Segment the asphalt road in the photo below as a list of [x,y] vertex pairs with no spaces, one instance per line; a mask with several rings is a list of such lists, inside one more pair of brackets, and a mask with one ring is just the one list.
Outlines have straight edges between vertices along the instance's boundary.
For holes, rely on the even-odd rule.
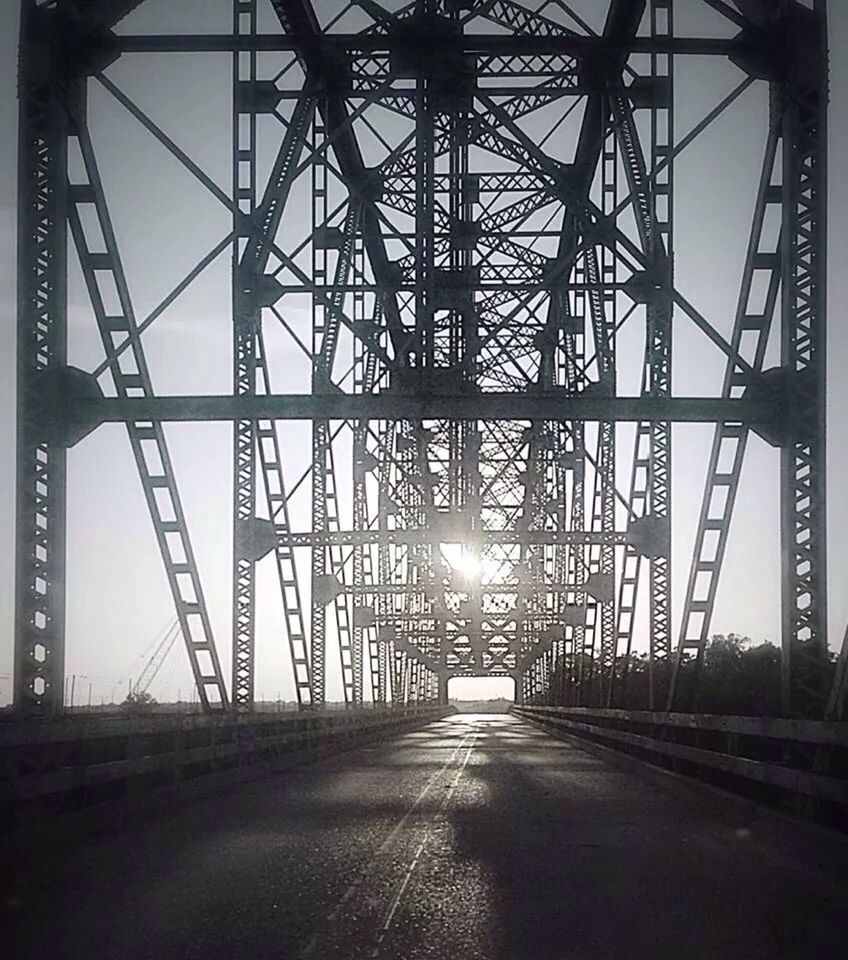
[[630,763],[612,762],[550,737],[512,716],[459,715],[382,745],[355,751],[211,797],[178,805],[39,861],[19,864],[15,888],[5,904],[4,939],[16,927],[16,958],[193,958],[460,960],[608,960],[619,958],[747,960],[839,956],[846,943],[848,839],[792,824]]

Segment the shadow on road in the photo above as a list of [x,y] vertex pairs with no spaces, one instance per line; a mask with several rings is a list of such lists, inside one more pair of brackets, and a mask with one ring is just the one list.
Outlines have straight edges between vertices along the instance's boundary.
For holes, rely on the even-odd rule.
[[451,813],[458,856],[480,860],[493,887],[503,960],[572,960],[620,957],[717,960],[732,957],[746,960],[819,957],[843,943],[839,921],[844,894],[767,848],[735,823],[700,806],[690,810],[683,799],[510,718],[480,719],[487,732],[476,748],[477,762],[466,767],[467,776],[479,778],[486,786],[486,803],[458,807]]

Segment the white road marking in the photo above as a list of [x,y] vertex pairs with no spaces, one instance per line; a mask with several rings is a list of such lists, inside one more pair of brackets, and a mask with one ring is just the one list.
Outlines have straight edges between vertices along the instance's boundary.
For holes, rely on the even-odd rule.
[[[377,849],[374,858],[384,855],[393,845],[411,816],[427,795],[434,784],[451,765],[469,740],[476,740],[477,732],[473,731],[466,734],[439,770],[432,774],[414,801]],[[347,889],[335,906],[298,955],[298,960],[310,960],[322,940],[326,938],[327,931],[338,918],[343,908],[373,871],[370,863]],[[470,750],[460,770],[460,775],[466,764],[470,755]],[[457,782],[456,780],[446,798],[449,799]],[[405,882],[411,874],[410,870]]]
[[[428,830],[417,849],[397,890],[393,897],[388,910],[378,934],[376,942],[371,954],[372,959],[378,957],[381,945],[390,928],[413,873],[430,838],[430,834]],[[439,805],[438,812],[442,813],[447,807],[461,779],[474,748],[478,733],[471,734],[472,742],[452,784]]]

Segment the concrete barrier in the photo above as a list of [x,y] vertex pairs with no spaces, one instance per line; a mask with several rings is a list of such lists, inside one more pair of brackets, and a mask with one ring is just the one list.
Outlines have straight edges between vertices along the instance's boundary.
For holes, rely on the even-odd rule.
[[228,784],[258,778],[282,766],[350,748],[414,729],[455,712],[449,707],[429,704],[340,711],[218,716],[189,715],[101,718],[66,718],[50,722],[12,723],[0,728],[0,811],[14,830],[27,830],[52,814],[66,814],[85,809],[145,800],[153,796],[209,793]]
[[511,712],[555,734],[574,736],[705,781],[740,794],[781,806],[837,827],[848,828],[848,724],[839,722],[751,717],[665,713],[594,708],[530,706],[514,706]]

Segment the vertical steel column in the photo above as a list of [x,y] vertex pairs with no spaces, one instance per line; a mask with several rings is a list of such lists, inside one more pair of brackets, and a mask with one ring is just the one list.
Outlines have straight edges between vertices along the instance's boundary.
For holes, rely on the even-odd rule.
[[396,705],[402,705],[408,703],[408,661],[406,653],[398,649],[394,649],[394,656],[392,686],[392,702]]
[[[364,624],[355,606],[352,627],[354,698],[363,701],[364,650],[366,634],[368,639],[368,656],[372,701],[381,703],[382,695],[380,682],[376,624],[372,622]],[[366,479],[372,465],[367,447],[369,424],[368,420],[357,420],[353,428],[352,484],[353,488],[353,527],[355,531],[366,531],[369,526],[368,495]],[[353,321],[361,329],[371,329],[373,318],[366,318],[366,304],[365,295],[361,288],[366,283],[364,250],[362,233],[358,230],[353,242],[352,276],[355,287],[353,297]],[[354,363],[354,393],[364,394],[372,392],[376,365],[373,351],[367,350],[361,339],[357,338],[353,341]],[[354,544],[352,559],[352,577],[354,586],[374,585],[372,545],[364,543]],[[362,610],[375,614],[374,595],[363,594],[359,602]]]
[[[355,239],[359,233],[360,215],[358,206],[351,199],[340,237],[336,233],[335,240],[313,238],[313,246],[327,247],[331,243],[338,251],[328,307],[323,310],[323,329],[313,364],[313,389],[321,392],[334,389],[332,378],[341,325],[340,314],[344,306],[354,258]],[[344,698],[346,704],[351,705],[361,702],[361,634],[359,638],[358,679],[357,674],[356,639],[350,613],[350,596],[340,588],[332,599],[334,609]],[[323,484],[326,519],[326,529],[333,533],[342,529],[332,439],[329,434],[323,462],[325,474]],[[343,587],[348,576],[344,549],[339,545],[330,545],[327,550],[330,563],[330,572],[335,584]],[[326,239],[335,233],[323,220],[319,228]],[[326,267],[324,259],[316,260],[326,282]],[[316,256],[324,258],[323,248]]]
[[[672,53],[651,53],[651,71],[655,92],[651,112],[651,174],[650,198],[652,227],[650,255],[656,289],[647,309],[649,395],[656,397],[671,397],[673,256],[673,177],[674,161],[673,60]],[[662,698],[667,683],[671,642],[671,573],[670,560],[671,538],[671,423],[656,422],[651,425],[649,488],[650,511],[662,539],[661,548],[653,552],[650,563],[650,666],[649,709],[653,709],[658,696]],[[673,37],[673,0],[650,0],[651,38],[659,42]]]
[[[256,202],[256,114],[252,106],[257,73],[257,52],[252,49],[233,53],[232,136],[232,195],[235,202],[232,259],[233,361],[233,392],[235,396],[250,396],[256,392],[257,356],[261,311],[257,300],[256,277],[246,278],[242,266],[251,235],[252,218]],[[233,425],[233,600],[232,703],[235,710],[252,710],[254,702],[255,672],[255,560],[242,555],[239,547],[243,526],[254,521],[256,510],[256,423],[250,420],[236,420]],[[255,39],[257,28],[256,0],[233,0],[232,34],[236,38]]]
[[65,645],[66,453],[59,433],[51,438],[44,404],[50,403],[50,382],[58,388],[66,360],[67,341],[66,320],[67,193],[66,167],[67,119],[61,100],[64,58],[60,54],[62,8],[46,9],[26,0],[21,5],[19,127],[17,402],[17,451],[14,700],[18,712],[48,715],[62,712]]
[[[564,510],[567,491],[566,471],[571,473],[570,507],[569,527],[573,532],[586,530],[586,489],[585,424],[573,421],[563,425],[560,431],[560,445],[564,459],[561,484]],[[573,292],[573,310],[566,293],[561,299],[562,322],[573,331],[563,337],[566,355],[562,379],[566,386],[576,393],[586,387],[585,352],[586,322],[595,320],[586,291]],[[595,554],[591,547],[588,551],[585,545],[571,544],[563,548],[567,556],[565,576],[569,590],[566,596],[568,602],[585,611],[583,622],[571,625],[573,646],[583,650],[596,625],[598,612],[594,600],[586,593],[584,583],[587,571],[591,572]],[[587,280],[587,257],[578,257],[572,275],[575,283],[580,284]],[[572,219],[570,245],[576,248],[578,241],[577,225]],[[589,524],[592,529],[591,515]]]
[[[379,592],[376,597],[376,606],[378,617],[379,670],[384,690],[391,689],[391,702],[400,702],[399,652],[395,648],[395,627],[393,621],[395,614],[392,597],[386,592]],[[395,421],[387,421],[383,430],[378,469],[378,531],[387,532],[388,524],[392,470],[397,438],[397,425]],[[377,583],[384,586],[391,581],[392,567],[389,544],[384,538],[377,546]]]
[[[361,698],[361,683],[357,687],[353,648],[353,630],[350,612],[350,595],[344,589],[346,577],[344,548],[338,544],[327,547],[330,563],[330,575],[333,579],[333,589],[338,591],[332,599],[335,616],[336,638],[339,654],[344,700],[348,707],[357,704]],[[332,444],[332,437],[328,437],[326,456],[326,471],[324,483],[325,497],[326,527],[329,532],[337,532],[341,529],[339,499]]]
[[[279,298],[279,286],[273,273],[266,273],[271,249],[270,244],[279,229],[295,181],[299,163],[314,111],[314,102],[305,92],[295,106],[254,218],[262,227],[261,235],[252,234],[241,256],[240,278],[246,299],[252,306],[256,335],[254,349],[255,390],[270,396],[272,389],[269,365],[265,352],[262,309]],[[254,436],[270,520],[273,524],[276,541],[273,550],[280,588],[297,702],[301,707],[311,704],[311,674],[304,613],[294,547],[291,540],[291,524],[281,450],[276,424],[273,420],[259,419],[255,424]]]
[[388,644],[379,640],[379,633],[375,642],[371,648],[372,652],[376,645],[378,658],[377,671],[377,675],[379,695],[377,699],[379,703],[384,704],[388,703],[388,691],[390,682],[389,677],[389,657]]
[[[322,707],[326,700],[325,677],[326,643],[326,594],[323,587],[327,573],[327,549],[322,542],[312,547],[311,614],[311,661],[313,690],[312,701],[315,706]],[[316,233],[326,225],[328,176],[324,155],[326,130],[323,118],[327,110],[319,105],[313,122],[312,205],[312,232],[313,282],[318,290],[325,291],[327,275],[326,248],[315,241]],[[312,528],[318,535],[328,530],[327,502],[327,471],[330,441],[328,420],[314,420],[312,426]],[[320,361],[328,316],[324,299],[316,295],[313,299],[312,346],[313,352],[313,391],[324,391],[328,389]]]
[[[598,703],[611,704],[616,658],[616,620],[614,599],[615,551],[605,534],[610,534],[614,528],[615,451],[615,424],[609,421],[602,421],[598,423],[597,452],[594,467],[594,488],[592,502],[591,530],[598,535],[599,541],[590,547],[590,573],[599,577],[597,595],[591,601],[593,609],[592,632],[600,635],[599,692]],[[588,297],[596,347],[600,382],[606,390],[615,384],[614,352],[616,311],[615,292],[611,288],[615,275],[615,252],[603,247],[600,259],[596,248],[590,246],[585,255],[585,276],[589,283],[597,286]],[[604,207],[615,208],[615,140],[613,136],[605,145],[602,157],[602,187]],[[612,191],[606,181],[612,178]],[[610,171],[610,155],[613,167]]]
[[827,60],[825,54],[826,20],[825,3],[818,1],[815,12],[797,6],[785,20],[785,47],[791,51],[788,80],[782,93],[785,98],[783,147],[784,191],[783,220],[782,361],[790,395],[789,438],[781,453],[781,525],[783,594],[782,699],[784,712],[791,716],[822,716],[827,696],[826,535],[825,521],[826,467],[826,355],[825,351],[826,279]]
[[[609,649],[606,700],[609,706],[613,703],[616,678],[617,626],[614,589],[616,564],[616,549],[608,540],[615,528],[616,450],[616,427],[613,421],[600,421],[598,427],[596,470],[600,480],[600,530],[603,540],[600,550],[600,571],[603,578],[613,586],[609,598],[600,604],[600,611],[602,648]],[[601,290],[590,292],[589,298],[592,309],[598,367],[598,378],[605,393],[616,395],[616,359],[617,295],[614,287],[617,277],[617,253],[615,247],[605,245],[600,248],[600,258],[596,247],[587,250],[587,276],[590,283],[600,283]],[[605,215],[612,218],[618,202],[618,142],[614,129],[605,132],[601,154],[601,208]]]
[[[672,258],[666,242],[671,240],[672,192],[671,170],[673,130],[671,54],[651,53],[650,94],[651,175],[650,179],[632,107],[627,97],[611,96],[611,102],[640,241],[648,262],[641,284],[645,288],[633,299],[646,304],[645,362],[641,390],[642,396],[665,396],[670,395]],[[649,705],[655,703],[655,662],[667,663],[669,643],[670,460],[671,436],[670,424],[641,422],[637,425],[631,476],[628,525],[644,520],[654,526],[649,593]],[[634,544],[625,546],[616,617],[616,650],[624,649],[625,663],[630,658],[638,593],[645,553]],[[649,11],[651,37],[656,40],[673,37],[671,0],[651,0]],[[668,168],[659,170],[661,158],[667,158]]]

